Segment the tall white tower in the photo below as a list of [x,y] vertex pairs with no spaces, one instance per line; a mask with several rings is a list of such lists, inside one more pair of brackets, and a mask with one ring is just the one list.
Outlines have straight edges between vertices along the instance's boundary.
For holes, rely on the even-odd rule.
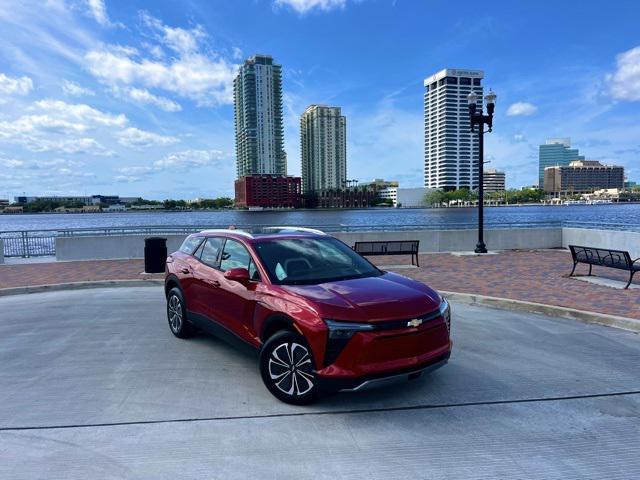
[[478,187],[478,148],[477,133],[470,133],[469,113],[467,97],[472,91],[478,95],[481,103],[483,96],[483,88],[481,83],[484,73],[480,70],[458,69],[444,69],[424,80],[425,91],[424,100],[425,133],[424,168],[424,187],[449,190],[462,188],[474,189]]
[[301,116],[301,149],[302,171],[302,188],[305,193],[318,190],[332,188],[344,188],[347,176],[346,155],[346,119],[341,113],[341,108],[321,105],[310,105]]

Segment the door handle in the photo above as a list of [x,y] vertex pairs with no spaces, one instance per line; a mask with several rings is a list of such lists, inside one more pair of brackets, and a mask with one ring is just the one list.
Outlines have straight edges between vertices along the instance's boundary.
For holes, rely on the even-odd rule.
[[206,283],[216,288],[219,288],[220,286],[220,282],[216,280],[207,280],[209,279],[205,280]]

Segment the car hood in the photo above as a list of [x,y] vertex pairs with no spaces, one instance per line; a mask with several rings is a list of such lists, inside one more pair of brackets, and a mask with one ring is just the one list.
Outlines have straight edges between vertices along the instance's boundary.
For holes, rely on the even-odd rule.
[[415,317],[437,309],[440,302],[440,296],[433,290],[420,282],[386,271],[382,276],[329,282],[315,285],[302,285],[282,286],[288,293],[301,297],[311,304],[321,317],[337,320],[372,322]]

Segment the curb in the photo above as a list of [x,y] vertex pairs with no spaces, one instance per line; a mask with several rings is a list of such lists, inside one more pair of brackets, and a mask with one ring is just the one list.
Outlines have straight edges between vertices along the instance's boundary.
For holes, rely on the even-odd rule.
[[[540,314],[555,317],[581,321],[582,322],[602,325],[640,333],[640,320],[624,317],[544,304],[511,299],[474,294],[445,291],[439,291],[442,295],[451,300],[469,305],[474,305],[490,307],[498,309]],[[0,289],[0,297],[14,295],[61,291],[81,290],[96,288],[118,288],[156,286],[164,285],[164,279],[135,279],[133,280],[114,280],[78,282],[19,287]]]
[[88,289],[97,288],[120,288],[161,285],[165,284],[163,279],[135,279],[133,280],[108,280],[94,281],[76,282],[55,284],[28,286],[8,288],[0,289],[0,297],[5,296],[38,293],[58,291],[67,291]]
[[499,309],[523,312],[541,314],[558,318],[562,318],[581,321],[585,323],[589,323],[607,326],[634,332],[635,333],[640,333],[640,320],[631,318],[575,309],[571,308],[511,299],[473,294],[444,291],[439,292],[448,299],[469,305],[485,306]]

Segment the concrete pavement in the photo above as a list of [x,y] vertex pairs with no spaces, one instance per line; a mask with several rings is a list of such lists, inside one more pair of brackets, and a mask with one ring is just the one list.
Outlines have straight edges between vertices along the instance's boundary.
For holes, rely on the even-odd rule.
[[166,323],[161,287],[53,292],[0,298],[0,479],[66,478],[221,478],[521,478],[637,478],[640,474],[640,457],[636,454],[640,430],[640,336],[624,331],[541,316],[454,304],[453,334],[455,345],[450,364],[425,378],[385,390],[331,396],[310,407],[292,407],[276,401],[261,384],[255,355],[203,334],[187,341],[173,338]]

